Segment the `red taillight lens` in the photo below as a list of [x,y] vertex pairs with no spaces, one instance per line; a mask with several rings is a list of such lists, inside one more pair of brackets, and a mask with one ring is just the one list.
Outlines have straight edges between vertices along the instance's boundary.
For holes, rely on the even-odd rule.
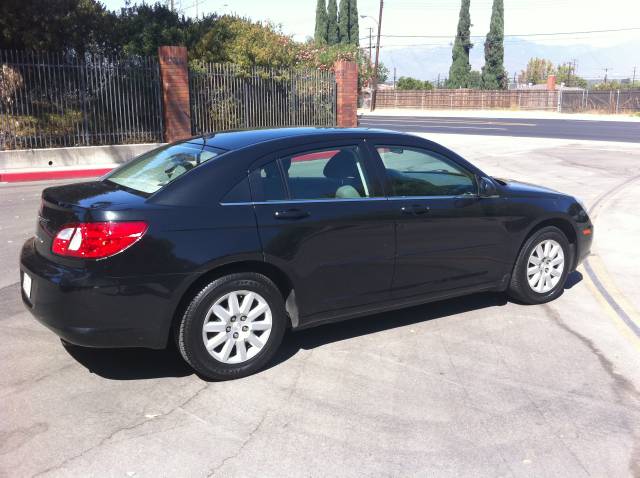
[[71,224],[65,226],[58,232],[53,241],[52,252],[62,256],[96,259],[109,257],[122,251],[136,242],[143,236],[147,229],[147,223],[140,221],[133,222],[98,222]]

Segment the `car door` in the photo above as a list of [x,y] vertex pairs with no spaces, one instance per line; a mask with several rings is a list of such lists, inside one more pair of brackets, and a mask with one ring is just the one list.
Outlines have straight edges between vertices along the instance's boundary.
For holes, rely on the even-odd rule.
[[334,310],[352,308],[389,299],[394,263],[394,220],[389,214],[386,198],[382,195],[382,186],[371,171],[369,152],[360,140],[319,144],[280,152],[260,161],[250,173],[250,181],[259,231],[266,260],[284,269],[293,279],[301,322],[308,317]]
[[500,279],[505,265],[501,256],[507,237],[501,221],[496,219],[497,209],[496,199],[479,198],[476,175],[440,152],[420,147],[391,144],[373,144],[371,153],[378,158],[386,179],[386,187],[389,198],[392,203],[396,220],[397,257],[392,292],[393,297],[397,298],[428,294],[489,283]]

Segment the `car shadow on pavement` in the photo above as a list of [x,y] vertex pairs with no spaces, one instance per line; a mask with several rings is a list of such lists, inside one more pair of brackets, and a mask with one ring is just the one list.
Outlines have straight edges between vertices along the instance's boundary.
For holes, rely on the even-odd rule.
[[[279,352],[267,368],[275,366],[289,359],[301,350],[308,350],[331,343],[405,326],[437,319],[443,319],[447,317],[475,310],[506,305],[508,301],[506,293],[486,292],[426,304],[363,317],[344,321],[295,332],[288,331]],[[568,275],[564,290],[570,289],[583,280],[583,276],[577,270]]]
[[475,310],[506,305],[508,301],[505,294],[499,293],[481,293],[472,295],[421,305],[329,324],[294,332],[288,331],[279,352],[270,365],[272,367],[291,358],[301,350],[308,350],[332,343],[372,334],[392,329],[443,318]]
[[166,350],[156,350],[137,348],[107,349],[94,349],[70,345],[65,347],[69,354],[89,371],[107,379],[120,380],[127,380],[148,379],[170,377],[183,377],[194,373],[193,369],[181,358],[172,341]]
[[[506,294],[489,292],[471,295],[344,321],[295,332],[288,331],[276,356],[265,369],[272,368],[296,355],[301,350],[308,350],[332,343],[387,330],[451,316],[475,310],[503,306],[508,303]],[[183,361],[172,340],[169,346],[166,350],[132,349],[93,349],[74,346],[66,347],[69,354],[89,371],[107,379],[122,380],[150,379],[168,377],[182,377],[196,373]],[[578,272],[572,272],[567,279],[565,289],[570,289],[582,280],[582,275]]]

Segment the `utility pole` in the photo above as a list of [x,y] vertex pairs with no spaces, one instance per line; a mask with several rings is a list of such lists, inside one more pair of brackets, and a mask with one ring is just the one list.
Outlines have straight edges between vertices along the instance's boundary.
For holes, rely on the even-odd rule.
[[395,90],[396,82],[396,67],[394,67],[393,74],[393,87]]
[[373,28],[371,27],[369,27],[369,63],[370,67],[372,63],[372,34]]
[[633,69],[633,73],[632,86],[636,85],[635,84],[636,74],[636,66],[634,66]]
[[438,73],[437,80],[437,88],[441,87],[440,86],[440,73]]
[[605,73],[604,77],[604,81],[605,85],[607,83],[608,75],[608,71],[610,68],[606,67],[608,68],[603,68],[603,69]]
[[199,13],[199,8],[198,8],[201,3],[204,3],[204,0],[195,0],[194,4],[195,8],[195,16],[197,20]]
[[571,86],[571,79],[572,73],[573,73],[575,77],[576,68],[576,64],[577,60],[575,59],[576,58],[572,59],[569,65],[569,69],[567,81],[567,85],[565,86]]
[[374,111],[376,106],[377,87],[378,79],[378,75],[379,53],[380,47],[381,27],[383,8],[383,0],[380,0],[380,5],[378,23],[378,29],[376,45],[376,51],[374,69],[374,73],[372,85],[372,89],[371,106],[370,111]]

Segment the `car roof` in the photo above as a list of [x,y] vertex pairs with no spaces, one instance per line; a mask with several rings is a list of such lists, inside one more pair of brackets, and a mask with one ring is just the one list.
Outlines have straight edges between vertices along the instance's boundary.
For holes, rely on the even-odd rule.
[[313,139],[337,139],[344,137],[360,136],[365,137],[380,134],[390,134],[403,136],[407,134],[389,130],[366,128],[341,128],[319,127],[288,127],[281,128],[226,131],[198,136],[185,140],[190,143],[202,144],[230,151],[261,143],[291,138],[302,139],[306,138]]

